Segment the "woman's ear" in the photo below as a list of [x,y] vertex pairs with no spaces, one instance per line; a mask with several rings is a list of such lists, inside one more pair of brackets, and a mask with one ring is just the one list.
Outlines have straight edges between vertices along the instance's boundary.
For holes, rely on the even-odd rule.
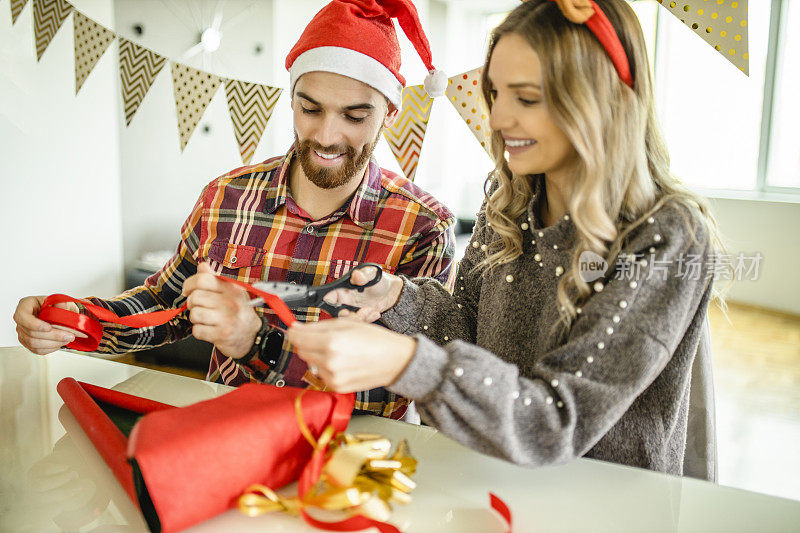
[[389,104],[389,110],[384,121],[385,128],[391,128],[394,124],[397,118],[399,111],[394,104]]

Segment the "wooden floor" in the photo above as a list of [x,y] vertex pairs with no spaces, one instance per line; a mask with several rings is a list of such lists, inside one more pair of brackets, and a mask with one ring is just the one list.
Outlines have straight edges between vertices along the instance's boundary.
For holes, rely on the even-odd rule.
[[[715,379],[720,484],[800,500],[800,317],[730,303],[726,317],[716,306],[710,310]],[[201,379],[205,378],[203,372],[136,362],[131,354],[116,360],[128,363]]]
[[715,307],[710,310],[715,379],[720,484],[800,500],[800,317],[730,303],[727,318]]

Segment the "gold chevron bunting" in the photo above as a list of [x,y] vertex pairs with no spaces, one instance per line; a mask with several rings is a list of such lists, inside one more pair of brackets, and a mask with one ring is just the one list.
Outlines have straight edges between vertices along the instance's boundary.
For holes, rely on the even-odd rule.
[[410,180],[414,180],[421,150],[432,108],[433,100],[424,89],[422,85],[406,87],[403,91],[401,109],[392,127],[384,129],[383,133],[395,157],[400,165],[405,176]]
[[16,23],[17,19],[21,13],[28,1],[29,0],[10,0],[10,5],[12,21],[12,25]]
[[239,80],[225,79],[225,87],[229,111],[242,160],[245,165],[249,163],[262,136],[273,111],[275,105],[280,96],[282,89],[254,83],[250,83]]
[[119,53],[121,86],[127,126],[129,125],[156,77],[164,66],[167,59],[122,37],[119,37]]
[[37,61],[40,60],[43,54],[69,14],[72,12],[73,6],[64,0],[34,0],[34,30],[36,43]]

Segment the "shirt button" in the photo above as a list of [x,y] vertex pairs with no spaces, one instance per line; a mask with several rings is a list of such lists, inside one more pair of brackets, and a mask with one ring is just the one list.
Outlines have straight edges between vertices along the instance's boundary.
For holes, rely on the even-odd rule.
[[277,387],[281,387],[285,386],[285,382],[283,379],[279,379],[275,384]]
[[235,264],[237,260],[237,258],[236,256],[232,256],[230,259],[230,263],[233,264]]

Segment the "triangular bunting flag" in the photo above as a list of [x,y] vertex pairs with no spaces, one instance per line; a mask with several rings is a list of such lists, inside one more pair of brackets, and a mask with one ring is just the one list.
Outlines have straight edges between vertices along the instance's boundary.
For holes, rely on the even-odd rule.
[[10,4],[12,21],[12,25],[16,23],[17,19],[26,5],[28,0],[10,0]]
[[76,96],[84,82],[115,37],[114,33],[76,10],[74,17],[75,79]]
[[668,10],[744,73],[749,75],[748,33],[747,29],[748,19],[748,0],[735,1],[696,2],[674,2],[658,0],[660,4]]
[[402,107],[393,126],[389,128],[385,128],[383,133],[393,153],[400,165],[404,174],[408,179],[413,181],[418,163],[422,145],[432,108],[433,100],[424,89],[422,85],[405,87],[402,94]]
[[282,89],[254,83],[250,83],[238,80],[225,79],[225,87],[228,105],[243,164],[249,164],[273,111],[275,105],[280,96]]
[[122,37],[119,37],[119,51],[121,86],[126,119],[126,126],[130,124],[132,119],[156,77],[166,62],[165,58]]
[[175,99],[177,112],[181,146],[181,150],[183,151],[200,119],[222,81],[218,76],[177,63],[172,63],[172,71]]
[[59,29],[74,7],[64,0],[34,0],[34,30],[36,43],[37,61],[40,60],[43,54]]
[[489,125],[488,109],[485,104],[480,88],[480,80],[482,72],[482,67],[470,71],[450,78],[446,92],[446,97],[458,112],[487,153],[491,156],[491,144],[490,140],[491,132]]

